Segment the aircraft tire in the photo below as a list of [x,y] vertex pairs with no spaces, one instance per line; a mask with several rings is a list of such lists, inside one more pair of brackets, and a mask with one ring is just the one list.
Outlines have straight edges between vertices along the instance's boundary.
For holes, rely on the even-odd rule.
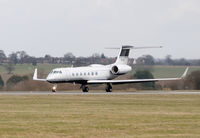
[[112,92],[112,88],[111,84],[107,84],[106,91],[107,92]]
[[89,92],[89,88],[86,86],[82,86],[82,91],[85,92]]
[[57,85],[54,85],[52,88],[52,92],[55,93],[57,90]]
[[106,91],[107,92],[112,92],[112,89],[107,88]]
[[53,90],[52,88],[52,92],[55,93],[56,91],[57,90]]
[[85,89],[85,92],[89,92],[89,88],[87,86]]

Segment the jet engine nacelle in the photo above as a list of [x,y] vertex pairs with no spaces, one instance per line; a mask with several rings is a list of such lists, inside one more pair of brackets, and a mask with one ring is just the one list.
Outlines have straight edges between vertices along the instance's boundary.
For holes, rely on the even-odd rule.
[[126,65],[113,65],[111,69],[111,73],[115,75],[118,75],[125,74],[131,71],[132,69],[130,66]]

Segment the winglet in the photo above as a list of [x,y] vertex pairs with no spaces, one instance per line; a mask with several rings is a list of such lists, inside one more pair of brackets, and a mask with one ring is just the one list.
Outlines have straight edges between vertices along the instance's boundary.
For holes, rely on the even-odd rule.
[[33,80],[42,81],[48,81],[45,79],[38,79],[37,76],[37,67],[34,72],[33,79]]
[[189,68],[188,66],[185,71],[181,77],[181,79],[184,79],[186,76],[188,72]]
[[37,67],[34,72],[33,79],[33,80],[37,80],[38,79],[37,76]]

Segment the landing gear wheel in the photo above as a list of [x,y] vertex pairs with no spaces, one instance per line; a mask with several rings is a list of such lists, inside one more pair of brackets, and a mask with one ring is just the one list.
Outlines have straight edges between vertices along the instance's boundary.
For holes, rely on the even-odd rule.
[[83,92],[89,92],[89,88],[87,87],[85,87],[85,91]]
[[106,92],[112,92],[112,89],[106,89]]
[[83,93],[84,92],[88,92],[89,90],[88,86],[83,85],[82,88]]
[[106,88],[106,92],[112,92],[112,88],[111,84],[108,83]]
[[57,89],[57,85],[54,85],[52,88],[52,92],[54,92],[55,93]]

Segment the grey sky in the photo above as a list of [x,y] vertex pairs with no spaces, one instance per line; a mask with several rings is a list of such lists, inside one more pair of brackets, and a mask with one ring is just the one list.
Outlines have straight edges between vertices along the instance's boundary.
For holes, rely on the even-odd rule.
[[63,56],[64,53],[71,52],[78,56],[87,56],[97,52],[103,52],[108,56],[115,56],[119,51],[107,50],[103,47],[119,47],[126,44],[139,46],[156,45],[164,45],[164,49],[140,50],[132,52],[132,57],[137,57],[146,54],[150,54],[156,57],[164,58],[169,53],[175,58],[179,58],[183,57],[188,58],[200,58],[200,0],[0,0],[0,49],[4,50],[7,54],[19,50],[25,50],[29,55],[40,56],[44,56],[44,54],[50,54],[54,56]]

